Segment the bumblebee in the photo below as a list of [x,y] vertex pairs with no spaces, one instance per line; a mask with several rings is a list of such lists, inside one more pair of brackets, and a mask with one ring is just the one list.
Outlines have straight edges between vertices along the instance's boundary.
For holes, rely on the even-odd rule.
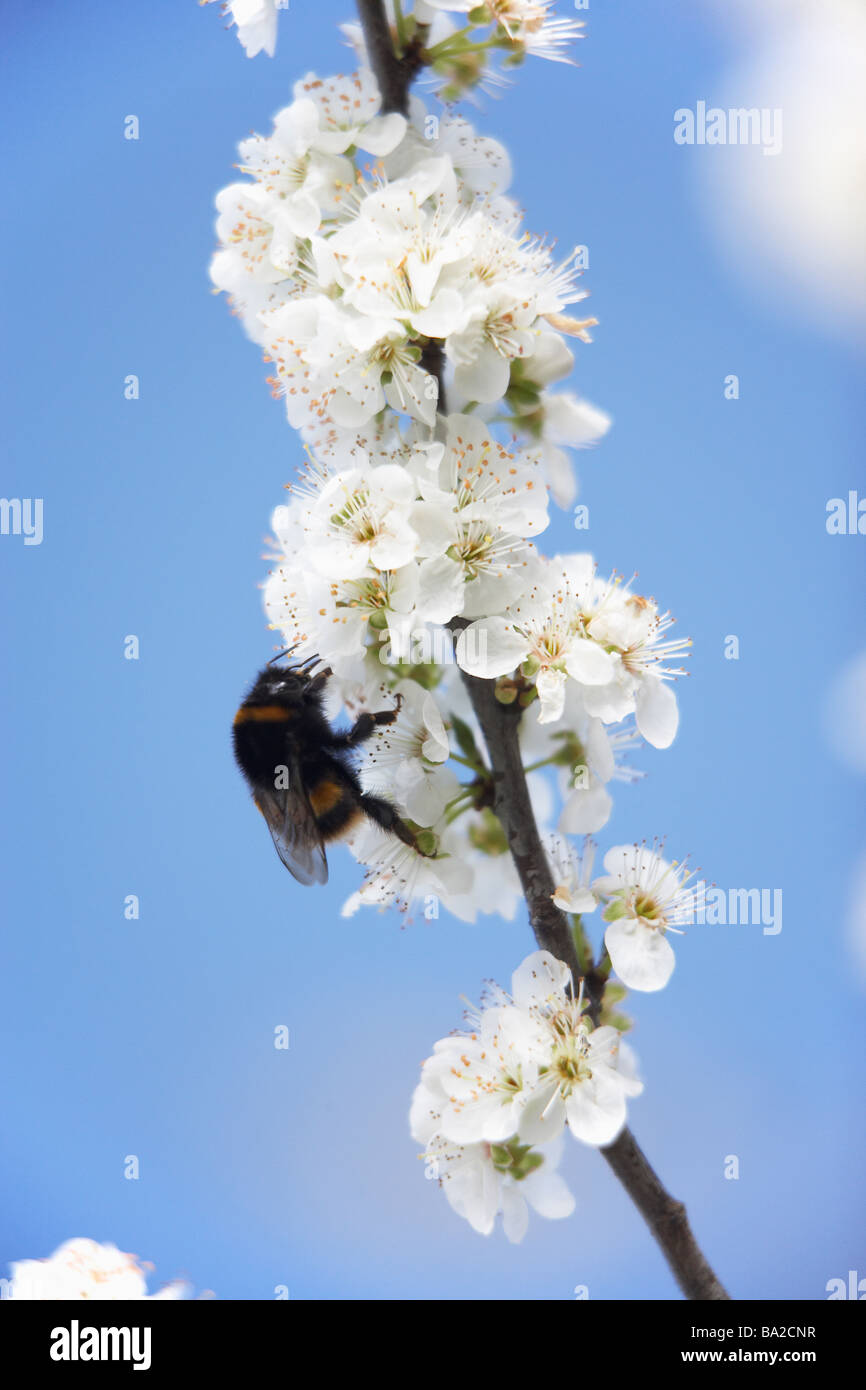
[[387,800],[364,792],[350,761],[351,751],[368,740],[376,727],[394,722],[401,705],[375,713],[363,712],[347,733],[333,730],[322,708],[330,667],[312,674],[319,657],[313,657],[302,663],[276,667],[268,665],[259,673],[233,720],[233,742],[236,761],[270,830],[279,857],[297,881],[305,885],[327,882],[328,873],[325,844],[344,836],[364,815],[417,850],[416,838]]

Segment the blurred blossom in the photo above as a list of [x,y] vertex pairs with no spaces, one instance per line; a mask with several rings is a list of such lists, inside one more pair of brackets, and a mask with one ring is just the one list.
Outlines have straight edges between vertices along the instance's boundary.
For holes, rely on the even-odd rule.
[[866,774],[866,652],[861,652],[849,660],[833,679],[826,694],[823,715],[824,732],[826,740],[841,763],[857,773]]
[[833,331],[859,332],[866,320],[866,10],[858,0],[824,0],[820,6],[801,0],[766,0],[761,4],[718,5],[726,33],[739,29],[743,52],[707,94],[712,106],[781,109],[783,122],[782,152],[767,159],[758,147],[703,148],[692,164],[719,248],[729,267],[748,280],[750,291],[766,293],[794,319],[808,318]]
[[862,853],[855,864],[848,890],[848,901],[845,926],[848,950],[853,963],[855,978],[861,987],[866,987],[866,853]]
[[65,1242],[48,1258],[23,1260],[11,1263],[11,1297],[19,1301],[98,1300],[182,1299],[188,1296],[189,1288],[184,1282],[175,1281],[150,1294],[147,1290],[147,1274],[152,1267],[139,1261],[136,1256],[122,1252],[112,1243],[101,1244],[88,1238],[75,1238]]
[[[849,770],[861,775],[866,774],[866,652],[859,652],[836,673],[825,695],[823,714],[823,728],[825,740],[839,761]],[[857,981],[866,986],[866,852],[856,860],[851,872],[847,891],[845,921],[845,934]]]

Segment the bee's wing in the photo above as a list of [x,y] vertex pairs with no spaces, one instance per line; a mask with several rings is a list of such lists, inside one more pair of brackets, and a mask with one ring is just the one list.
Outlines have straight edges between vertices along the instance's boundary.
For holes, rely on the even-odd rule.
[[296,880],[307,887],[313,883],[323,884],[329,879],[324,845],[298,770],[294,767],[291,771],[291,786],[285,790],[256,789],[256,803],[268,825],[278,854],[283,863]]

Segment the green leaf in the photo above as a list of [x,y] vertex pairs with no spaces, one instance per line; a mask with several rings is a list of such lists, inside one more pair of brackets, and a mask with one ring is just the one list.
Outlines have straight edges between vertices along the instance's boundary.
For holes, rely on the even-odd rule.
[[484,770],[485,766],[482,756],[477,746],[474,735],[469,725],[458,716],[450,713],[450,723],[453,728],[461,753],[480,770]]

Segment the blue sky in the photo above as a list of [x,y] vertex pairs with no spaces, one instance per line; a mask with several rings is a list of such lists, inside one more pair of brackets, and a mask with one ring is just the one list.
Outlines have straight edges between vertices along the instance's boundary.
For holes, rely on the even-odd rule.
[[[38,6],[3,5],[8,67],[4,90],[11,211],[1,236],[8,335],[1,377],[8,437],[2,494],[45,499],[42,545],[0,536],[5,591],[4,814],[6,924],[0,1015],[7,1078],[2,1119],[0,1261],[44,1255],[75,1234],[113,1242],[223,1298],[267,1299],[283,1283],[294,1298],[556,1298],[673,1297],[676,1288],[650,1236],[596,1153],[572,1144],[563,1166],[580,1204],[568,1223],[534,1221],[522,1247],[475,1236],[424,1178],[405,1122],[410,1093],[430,1044],[460,1022],[459,996],[509,974],[533,944],[525,919],[402,924],[393,916],[338,916],[357,874],[347,853],[334,853],[328,888],[303,891],[282,870],[231,762],[228,726],[241,691],[273,646],[260,609],[263,538],[300,447],[266,388],[260,358],[207,283],[215,191],[231,178],[235,143],[288,101],[297,75],[344,71],[350,62],[335,27],[350,5],[291,0],[274,59],[247,60],[213,6],[95,0],[85,10],[48,0]],[[574,385],[616,420],[604,444],[579,459],[589,535],[558,515],[546,548],[592,548],[603,569],[633,570],[695,642],[675,746],[634,759],[650,776],[620,791],[602,845],[665,834],[676,858],[688,852],[719,885],[783,889],[784,928],[697,927],[678,943],[678,969],[667,991],[632,999],[646,1092],[632,1107],[634,1132],[671,1190],[686,1202],[707,1253],[735,1297],[822,1298],[827,1279],[866,1269],[862,1177],[862,995],[842,930],[853,863],[865,845],[862,787],[823,747],[820,715],[830,679],[864,644],[862,537],[826,534],[825,501],[864,484],[855,349],[746,291],[719,260],[695,194],[694,162],[716,152],[673,144],[673,111],[719,92],[733,39],[698,5],[593,4],[578,69],[529,62],[511,93],[470,118],[509,145],[529,227],[590,249],[590,306],[601,322],[593,346],[580,350]],[[124,920],[124,896],[140,895],[140,920]],[[139,636],[140,661],[123,660],[125,635]],[[123,399],[126,374],[140,376],[140,400]],[[126,115],[139,116],[140,140],[122,138]],[[291,1030],[287,1053],[272,1047],[278,1024]],[[724,399],[727,374],[740,376],[740,399]],[[723,658],[728,634],[740,638],[739,661]],[[128,1154],[139,1156],[139,1181],[122,1176]],[[722,1175],[729,1154],[740,1158],[739,1181]]]

